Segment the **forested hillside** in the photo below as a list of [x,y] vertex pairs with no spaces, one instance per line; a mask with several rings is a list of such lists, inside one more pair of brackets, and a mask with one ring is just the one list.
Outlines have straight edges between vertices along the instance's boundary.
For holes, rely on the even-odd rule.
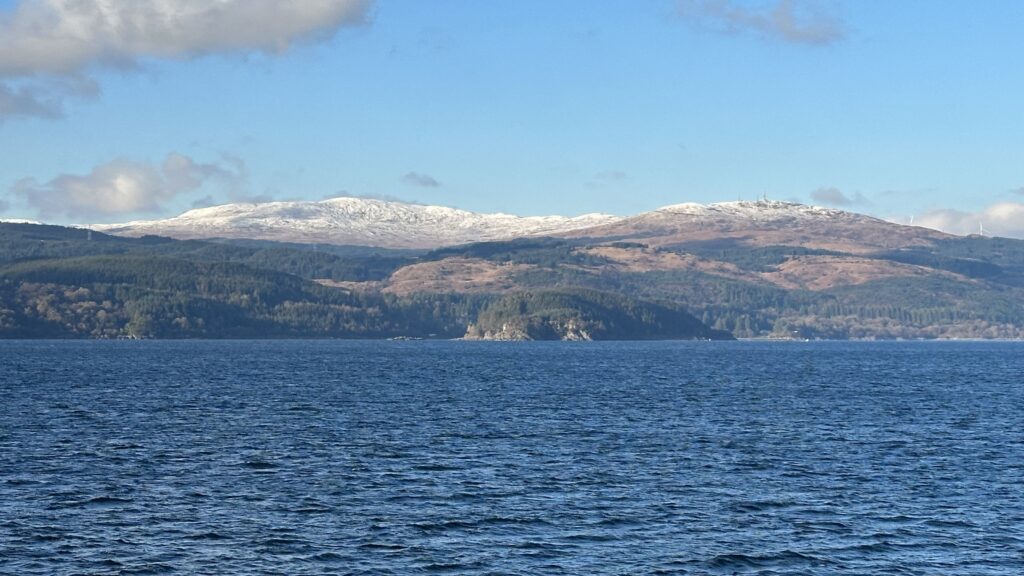
[[[860,255],[790,246],[745,247],[730,241],[713,248],[706,244],[652,247],[640,242],[597,242],[581,240],[510,242],[460,248],[457,256],[488,260],[507,273],[508,291],[576,287],[622,294],[636,299],[671,302],[693,313],[712,328],[728,331],[738,337],[826,338],[934,338],[938,337],[1013,338],[1024,337],[1024,242],[997,238],[964,238],[927,248],[895,250]],[[460,288],[470,292],[473,287],[464,283]]]
[[[125,239],[77,229],[17,224],[0,224],[0,337],[165,338],[207,337],[218,338],[312,337],[361,338],[413,337],[432,338],[462,338],[482,308],[498,298],[494,295],[445,292],[420,292],[401,295],[323,286],[311,279],[360,282],[382,280],[401,265],[415,261],[415,256],[387,251],[320,249],[263,243],[250,246],[157,238]],[[706,337],[708,330],[695,319],[670,328],[652,325],[660,337],[686,338]],[[653,337],[634,326],[612,327],[594,332],[597,338]],[[684,312],[665,310],[668,319],[688,317]],[[581,305],[600,296],[592,293]],[[603,319],[592,315],[587,317],[599,322]],[[630,298],[618,302],[632,305]]]
[[1024,240],[927,234],[920,238],[899,227],[903,247],[873,231],[863,243],[851,232],[839,240],[791,232],[775,237],[786,244],[767,244],[729,229],[716,238],[706,230],[695,240],[659,219],[659,227],[606,237],[524,238],[417,251],[345,246],[286,244],[263,241],[180,241],[157,237],[123,238],[80,229],[23,224],[0,224],[0,335],[7,337],[365,337],[626,338],[753,337],[798,338],[1024,338]]
[[641,340],[698,337],[704,339],[732,339],[730,333],[709,329],[693,316],[678,308],[627,298],[619,295],[589,290],[546,290],[535,292],[516,292],[492,301],[481,311],[475,323],[469,326],[466,337],[476,339],[521,340],[579,340],[622,339]]

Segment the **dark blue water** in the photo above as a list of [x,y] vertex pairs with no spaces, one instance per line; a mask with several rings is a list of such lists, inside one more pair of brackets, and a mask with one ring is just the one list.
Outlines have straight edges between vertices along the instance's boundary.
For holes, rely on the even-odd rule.
[[0,573],[13,574],[821,574],[1020,575],[1024,569],[1024,345],[1007,343],[654,343],[276,342],[0,342]]

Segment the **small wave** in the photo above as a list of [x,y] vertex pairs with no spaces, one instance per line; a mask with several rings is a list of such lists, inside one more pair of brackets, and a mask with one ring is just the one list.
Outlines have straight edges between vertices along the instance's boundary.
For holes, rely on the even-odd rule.
[[309,541],[299,539],[283,537],[273,537],[263,539],[257,543],[257,550],[262,553],[267,554],[288,556],[298,554],[308,554],[319,548]]
[[733,553],[718,555],[707,562],[708,568],[732,570],[739,568],[748,568],[748,569],[798,565],[800,564],[818,566],[832,564],[833,562],[813,556],[790,550],[785,550],[774,554],[756,555],[748,555],[740,553]]
[[884,516],[876,518],[876,522],[882,523],[901,524],[918,522],[920,518],[899,514],[898,515],[888,516]]
[[794,522],[794,525],[802,529],[819,531],[833,533],[847,533],[851,531],[850,525],[846,523],[838,521],[822,520],[815,520],[813,521],[800,521]]
[[974,528],[978,525],[969,521],[961,520],[929,519],[924,521],[924,524],[933,527],[956,528]]
[[619,536],[597,533],[577,533],[575,534],[570,534],[563,537],[563,540],[585,542],[608,542],[618,540]]
[[604,518],[591,524],[591,526],[609,528],[632,526],[639,524],[638,520],[632,518],[614,517],[612,518]]
[[139,449],[144,448],[144,446],[136,443],[130,442],[121,442],[113,441],[107,443],[107,447],[113,450],[126,450]]
[[172,573],[175,572],[174,566],[162,563],[151,563],[141,565],[125,567],[118,574],[127,575],[143,576]]
[[869,553],[878,553],[891,551],[897,548],[893,544],[887,541],[879,541],[881,542],[865,543],[830,550],[830,552],[846,552]]
[[213,541],[226,540],[230,539],[230,537],[214,531],[204,532],[196,533],[186,536],[187,539],[194,540],[208,540]]
[[329,513],[333,511],[332,507],[324,505],[307,505],[297,508],[291,509],[290,512],[301,514],[320,514]]
[[427,463],[429,464],[422,464],[413,466],[412,469],[419,471],[432,472],[443,472],[460,470],[461,468],[443,464]]
[[450,572],[465,573],[466,571],[484,567],[482,563],[478,561],[476,562],[467,563],[453,562],[438,562],[427,564],[421,567],[421,570],[428,572]]
[[247,460],[242,462],[241,466],[255,470],[272,470],[278,468],[277,464],[273,462],[265,460]]
[[535,559],[551,559],[572,554],[572,551],[578,549],[578,546],[570,544],[564,545],[557,545],[544,542],[529,541],[511,546],[518,551],[518,555]]
[[261,541],[260,545],[268,547],[283,547],[292,546],[298,544],[302,544],[302,541],[294,538],[289,538],[271,537]]
[[458,520],[448,520],[450,521],[432,522],[426,522],[413,524],[412,527],[425,532],[430,532],[452,530],[466,530],[475,528],[480,524],[477,522],[470,522]]
[[728,508],[734,511],[744,513],[750,513],[786,508],[793,506],[795,502],[788,500],[749,500],[747,501],[738,501],[729,505]]
[[512,545],[512,548],[527,550],[550,550],[552,551],[559,550],[563,547],[547,542],[529,541],[521,542]]
[[99,496],[72,502],[67,504],[68,507],[99,508],[115,507],[131,503],[132,500],[124,498],[109,496]]
[[358,549],[369,550],[378,550],[395,551],[406,550],[405,546],[397,544],[374,542],[370,542],[358,545]]
[[329,552],[321,552],[308,557],[304,560],[311,562],[320,563],[330,563],[332,564],[346,562],[350,560],[350,558],[337,553],[328,551]]

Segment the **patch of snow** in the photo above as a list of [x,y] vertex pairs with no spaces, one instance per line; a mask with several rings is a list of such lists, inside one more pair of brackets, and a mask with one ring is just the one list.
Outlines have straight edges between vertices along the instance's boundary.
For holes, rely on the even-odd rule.
[[682,214],[705,217],[714,217],[732,219],[757,220],[774,220],[782,218],[829,218],[849,216],[854,214],[842,210],[782,201],[763,200],[759,201],[736,201],[707,204],[687,203],[667,206],[657,209],[654,213],[673,214]]
[[0,223],[19,224],[26,224],[41,225],[42,223],[37,221],[22,219],[0,219]]

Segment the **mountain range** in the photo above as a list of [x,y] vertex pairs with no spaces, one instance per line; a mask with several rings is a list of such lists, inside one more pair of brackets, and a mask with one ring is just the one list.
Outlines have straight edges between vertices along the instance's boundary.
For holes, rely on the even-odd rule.
[[950,236],[931,229],[900,225],[852,212],[780,201],[738,201],[704,205],[693,203],[673,205],[630,217],[594,213],[574,217],[556,216],[518,216],[500,213],[484,214],[440,206],[432,206],[366,198],[342,197],[325,200],[229,204],[191,210],[172,218],[111,224],[92,224],[85,227],[115,235],[130,237],[153,235],[179,239],[239,239],[405,249],[430,249],[461,244],[540,236],[588,238],[646,238],[657,244],[729,239],[754,244],[792,245],[857,252],[925,245]]
[[[27,224],[0,224],[0,333],[99,337],[282,336],[377,337],[389,336],[544,339],[726,337],[819,338],[1024,338],[1024,241],[980,236],[955,236],[845,211],[776,201],[677,204],[634,216],[520,217],[366,199],[341,198],[323,201],[238,204],[194,210],[172,219],[92,227],[97,232]],[[111,321],[100,326],[86,311],[97,305]]]
[[576,217],[550,216],[523,217],[506,214],[482,214],[451,208],[363,198],[341,197],[327,200],[231,204],[195,209],[169,219],[88,226],[93,229],[124,236],[156,235],[179,239],[251,239],[298,243],[313,243],[400,248],[434,248],[442,246],[536,235],[553,234],[615,222],[620,218],[603,214],[589,214]]

